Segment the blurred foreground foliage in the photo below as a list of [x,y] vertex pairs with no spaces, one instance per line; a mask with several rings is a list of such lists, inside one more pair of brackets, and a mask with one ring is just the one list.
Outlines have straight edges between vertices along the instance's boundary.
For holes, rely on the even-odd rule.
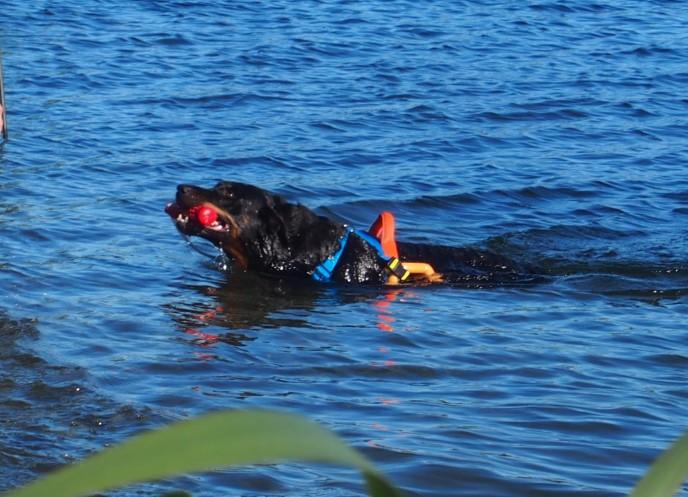
[[[388,481],[367,458],[348,446],[331,432],[301,416],[255,410],[218,412],[175,424],[131,438],[119,445],[92,456],[77,464],[65,467],[26,486],[7,493],[2,497],[80,497],[140,482],[151,481],[186,473],[205,471],[236,465],[298,461],[334,464],[347,466],[360,470],[367,483],[370,497],[400,497],[404,494]],[[674,495],[688,476],[688,432],[658,458],[628,497],[669,497]],[[172,492],[163,497],[189,497],[185,492]]]

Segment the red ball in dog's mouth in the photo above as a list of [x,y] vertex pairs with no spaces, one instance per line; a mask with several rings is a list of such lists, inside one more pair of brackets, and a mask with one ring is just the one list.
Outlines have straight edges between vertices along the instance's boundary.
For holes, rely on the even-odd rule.
[[204,227],[213,227],[218,224],[218,212],[210,206],[206,205],[200,205],[190,208],[186,211],[176,203],[173,202],[166,205],[165,212],[174,219],[178,219],[180,216],[197,222]]
[[213,225],[217,221],[218,217],[217,211],[211,207],[202,205],[194,207],[189,210],[189,217],[195,217],[198,222],[203,226],[206,227]]

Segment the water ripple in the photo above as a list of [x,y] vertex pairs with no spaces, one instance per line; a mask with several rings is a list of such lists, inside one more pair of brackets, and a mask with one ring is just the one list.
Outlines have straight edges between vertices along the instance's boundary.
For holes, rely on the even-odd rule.
[[[0,147],[0,280],[6,312],[0,315],[0,406],[6,488],[140,430],[210,410],[255,407],[306,413],[370,455],[393,479],[414,495],[624,495],[649,462],[685,426],[686,306],[688,291],[688,193],[684,43],[685,12],[651,0],[617,2],[540,0],[531,2],[334,3],[173,1],[28,3],[10,0],[4,4],[0,27],[11,140]],[[382,209],[396,212],[399,238],[420,242],[488,247],[542,272],[536,283],[504,289],[382,289],[308,285],[219,269],[208,246],[192,251],[162,212],[179,182],[211,185],[222,178],[253,183],[358,227],[367,227]],[[246,495],[350,495],[364,492],[358,477],[341,469],[279,465],[181,479],[178,484],[196,495],[217,494],[218,487]]]

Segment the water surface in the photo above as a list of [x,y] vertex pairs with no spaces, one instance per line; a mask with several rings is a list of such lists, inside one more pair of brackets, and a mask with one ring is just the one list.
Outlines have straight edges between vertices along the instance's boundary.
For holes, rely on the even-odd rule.
[[[681,4],[649,1],[411,2],[123,2],[7,2],[3,5],[0,26],[11,139],[0,151],[0,377],[1,489],[10,488],[142,430],[216,409],[258,407],[307,414],[367,454],[410,496],[624,496],[657,453],[687,428],[688,221],[686,11]],[[484,246],[539,268],[545,277],[539,284],[502,288],[381,289],[299,283],[219,270],[214,260],[188,248],[161,210],[180,182],[210,185],[221,178],[253,183],[362,228],[384,208],[396,212],[401,239],[447,244]],[[200,496],[349,496],[363,493],[360,477],[347,470],[319,466],[275,465],[187,477],[161,486],[186,489]],[[156,484],[120,493],[160,492]]]

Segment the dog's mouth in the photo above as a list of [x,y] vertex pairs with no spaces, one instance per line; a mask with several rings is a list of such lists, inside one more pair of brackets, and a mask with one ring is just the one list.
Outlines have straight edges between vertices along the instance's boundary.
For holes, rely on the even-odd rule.
[[207,234],[219,234],[224,233],[231,234],[232,228],[235,224],[229,216],[211,203],[205,202],[192,206],[186,206],[178,202],[171,202],[165,207],[165,211],[173,220],[178,230],[186,235],[202,236],[204,232]]
[[187,236],[198,236],[208,240],[233,258],[245,270],[248,266],[248,258],[243,244],[240,239],[242,231],[234,217],[224,209],[209,201],[204,189],[189,185],[179,185],[177,192],[176,199],[165,207],[165,212],[171,217],[180,233]]

